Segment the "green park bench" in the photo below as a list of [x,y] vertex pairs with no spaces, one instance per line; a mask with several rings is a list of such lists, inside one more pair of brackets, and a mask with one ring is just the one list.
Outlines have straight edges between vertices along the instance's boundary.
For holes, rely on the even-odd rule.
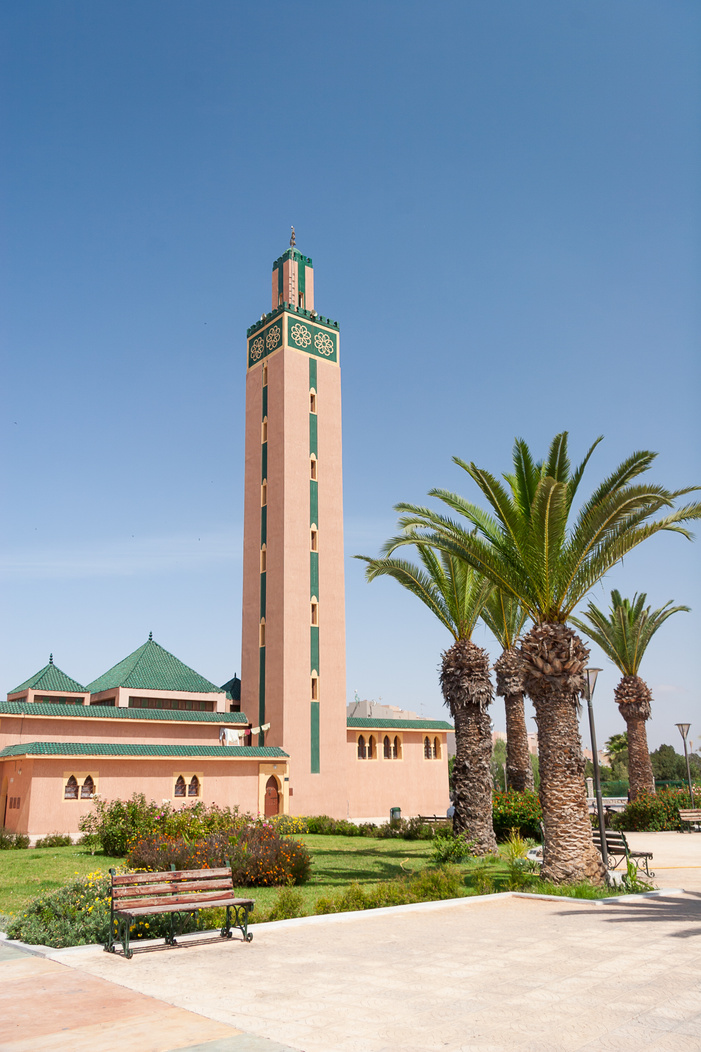
[[[654,857],[651,851],[634,851],[629,847],[626,837],[622,832],[605,829],[605,836],[606,848],[609,860],[610,868],[616,869],[621,864],[627,864],[628,860],[635,865],[637,870],[644,869],[646,876],[652,878],[656,874],[649,870],[649,862]],[[597,829],[593,831],[594,846],[601,852],[602,844],[600,831]]]

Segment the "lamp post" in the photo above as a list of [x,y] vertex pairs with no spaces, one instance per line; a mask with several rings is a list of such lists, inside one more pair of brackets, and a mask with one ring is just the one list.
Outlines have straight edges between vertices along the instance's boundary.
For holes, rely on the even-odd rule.
[[601,852],[604,865],[608,870],[608,854],[606,840],[603,804],[601,791],[599,763],[595,727],[592,699],[598,675],[601,669],[593,668],[585,668],[586,686],[585,692],[587,700],[592,750],[592,760],[594,771],[594,779],[601,844]]
[[690,802],[692,809],[694,806],[694,801],[693,788],[690,770],[690,764],[687,745],[687,738],[690,727],[690,724],[686,723],[678,723],[677,726],[683,739],[688,781],[690,797]]

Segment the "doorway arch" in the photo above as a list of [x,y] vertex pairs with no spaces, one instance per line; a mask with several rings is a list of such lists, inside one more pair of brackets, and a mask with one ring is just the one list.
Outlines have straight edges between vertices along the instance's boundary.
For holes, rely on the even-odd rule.
[[280,813],[280,797],[279,784],[277,778],[273,775],[268,778],[265,788],[264,807],[264,813],[265,817],[271,817]]

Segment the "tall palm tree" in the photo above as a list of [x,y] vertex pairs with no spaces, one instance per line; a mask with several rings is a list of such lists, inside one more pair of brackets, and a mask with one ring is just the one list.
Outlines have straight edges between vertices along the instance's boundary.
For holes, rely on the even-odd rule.
[[423,542],[464,560],[502,590],[520,600],[534,624],[520,645],[526,668],[525,687],[535,706],[538,728],[540,767],[540,795],[545,831],[543,876],[554,881],[604,880],[603,863],[594,848],[586,802],[581,745],[577,713],[589,651],[567,622],[574,609],[599,579],[637,545],[662,530],[691,536],[682,524],[701,515],[699,502],[673,509],[675,500],[699,486],[677,491],[636,480],[650,468],[657,454],[645,450],[631,454],[581,505],[571,521],[573,502],[587,464],[601,437],[592,445],[581,464],[572,472],[567,452],[567,432],[553,439],[546,461],[536,463],[524,440],[515,441],[512,474],[504,475],[505,484],[487,471],[454,458],[478,485],[491,513],[457,495],[438,489],[430,492],[471,525],[466,530],[461,522],[423,507],[399,505],[402,534],[388,542],[385,551],[389,554],[401,544]]
[[507,787],[521,792],[534,787],[534,781],[524,712],[524,680],[525,670],[522,657],[516,645],[528,616],[518,600],[499,589],[495,589],[485,604],[482,613],[482,619],[502,647],[502,653],[494,665],[497,695],[504,698],[506,720],[507,750],[506,777]]
[[633,600],[624,599],[617,590],[612,590],[610,611],[606,614],[590,601],[582,618],[570,617],[572,623],[600,646],[606,655],[622,673],[622,678],[616,688],[614,696],[627,727],[628,759],[631,800],[643,792],[655,793],[655,783],[648,747],[645,722],[650,718],[652,694],[648,686],[638,673],[643,656],[653,636],[668,617],[677,612],[689,612],[688,606],[671,606],[672,600],[653,612],[650,606],[645,607],[646,594],[634,595]]
[[484,854],[496,851],[492,814],[492,782],[490,764],[492,751],[491,724],[488,709],[492,696],[488,654],[470,639],[493,586],[460,559],[446,553],[437,554],[429,545],[418,543],[416,547],[423,567],[392,557],[375,559],[358,555],[367,565],[366,575],[369,582],[382,575],[391,576],[424,603],[452,635],[454,642],[441,656],[440,682],[445,702],[455,723],[456,749],[451,785],[454,804],[454,831],[466,834],[474,843],[474,854]]

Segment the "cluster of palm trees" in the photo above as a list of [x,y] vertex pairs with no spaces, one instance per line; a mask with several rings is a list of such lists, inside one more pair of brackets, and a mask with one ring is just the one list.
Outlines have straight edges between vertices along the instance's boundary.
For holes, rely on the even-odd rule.
[[[645,595],[628,602],[614,592],[614,608],[609,618],[590,603],[583,621],[572,614],[598,581],[633,548],[662,530],[692,538],[683,523],[701,517],[701,503],[674,504],[699,486],[676,491],[641,481],[657,455],[647,450],[633,453],[585,499],[574,504],[585,468],[601,437],[594,442],[580,465],[573,470],[568,457],[568,434],[555,435],[545,459],[537,462],[523,439],[514,443],[512,471],[499,477],[454,457],[481,491],[486,508],[440,488],[429,492],[448,512],[407,504],[398,505],[400,532],[385,544],[381,558],[365,558],[368,580],[389,574],[426,604],[453,636],[454,642],[442,656],[440,678],[443,695],[455,723],[456,747],[452,788],[455,807],[455,831],[468,833],[478,854],[496,849],[492,822],[490,758],[492,749],[489,707],[493,697],[488,654],[471,640],[480,617],[504,649],[495,666],[498,693],[505,698],[507,717],[507,777],[513,788],[529,788],[531,775],[524,714],[524,694],[534,702],[538,731],[541,802],[545,834],[543,877],[556,882],[603,881],[603,863],[593,844],[586,800],[578,711],[589,651],[571,623],[597,641],[624,673],[616,697],[629,729],[631,775],[636,787],[651,785],[640,752],[647,749],[645,721],[649,714],[649,690],[637,674],[645,643],[665,618],[683,607],[644,610]],[[411,545],[420,557],[418,565],[398,557],[397,550]]]

